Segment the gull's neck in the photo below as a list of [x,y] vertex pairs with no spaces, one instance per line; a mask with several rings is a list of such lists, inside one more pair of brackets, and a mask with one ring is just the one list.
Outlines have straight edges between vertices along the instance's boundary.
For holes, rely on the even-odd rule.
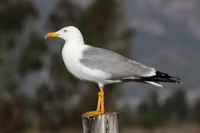
[[[65,39],[65,43],[62,49],[62,53],[63,59],[70,59],[68,60],[81,57],[81,52],[84,48],[86,45],[85,46],[84,41],[82,37],[71,37],[70,39],[66,40]],[[68,57],[70,58],[67,58]]]

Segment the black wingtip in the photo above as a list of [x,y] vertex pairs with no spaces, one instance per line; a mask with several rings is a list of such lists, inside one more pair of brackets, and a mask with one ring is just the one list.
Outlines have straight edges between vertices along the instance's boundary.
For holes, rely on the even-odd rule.
[[158,71],[156,71],[156,76],[155,74],[154,78],[158,78],[159,79],[163,81],[161,82],[172,82],[181,84],[182,83],[180,77],[175,77],[165,73]]
[[178,77],[171,76],[168,74],[158,71],[156,71],[156,75],[149,77],[145,77],[145,80],[157,82],[164,82],[179,83],[180,84],[181,83],[181,79]]

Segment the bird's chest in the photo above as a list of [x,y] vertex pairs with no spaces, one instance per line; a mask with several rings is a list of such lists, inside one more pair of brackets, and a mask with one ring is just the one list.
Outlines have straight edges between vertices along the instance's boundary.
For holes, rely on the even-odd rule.
[[82,64],[80,61],[83,57],[82,56],[84,50],[88,48],[86,47],[76,47],[78,48],[72,47],[64,47],[62,51],[62,57],[66,67],[70,73],[74,75],[76,77],[83,80],[91,81],[96,82],[106,80],[110,75],[100,70],[92,69],[89,68]]
[[78,48],[72,47],[73,48],[68,47],[64,47],[62,51],[62,57],[66,67],[70,73],[77,77],[77,78],[81,79],[85,78],[83,77],[84,73],[83,66],[81,65],[80,60],[82,56],[82,50]]

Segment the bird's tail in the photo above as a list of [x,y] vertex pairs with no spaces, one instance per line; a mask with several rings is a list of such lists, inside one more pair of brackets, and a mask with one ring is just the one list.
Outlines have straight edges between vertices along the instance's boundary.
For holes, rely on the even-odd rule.
[[140,80],[142,82],[148,83],[154,85],[161,87],[162,87],[164,86],[159,83],[160,82],[164,82],[177,83],[181,83],[180,79],[179,77],[175,77],[171,76],[168,74],[157,71],[156,70],[156,75],[148,77],[140,77],[139,81]]

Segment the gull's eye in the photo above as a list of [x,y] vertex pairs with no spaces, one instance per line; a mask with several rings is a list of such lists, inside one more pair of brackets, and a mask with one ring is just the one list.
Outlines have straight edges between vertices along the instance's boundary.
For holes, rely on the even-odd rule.
[[66,28],[65,30],[64,28],[64,32],[67,32]]

